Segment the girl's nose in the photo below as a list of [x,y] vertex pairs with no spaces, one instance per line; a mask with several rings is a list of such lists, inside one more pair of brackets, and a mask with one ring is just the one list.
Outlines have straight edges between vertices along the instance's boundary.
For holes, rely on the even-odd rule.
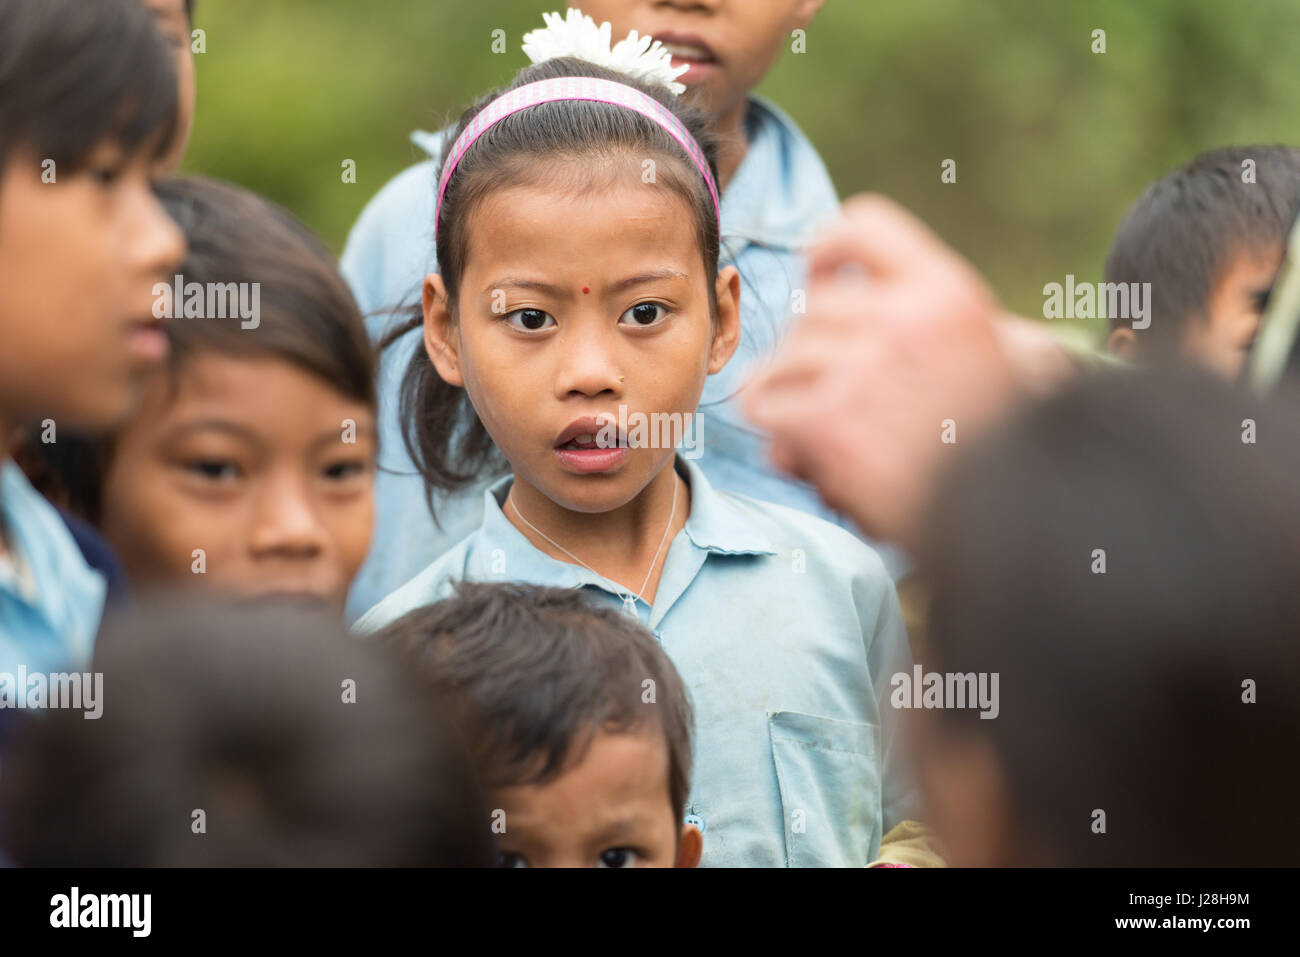
[[596,396],[607,393],[613,396],[621,394],[626,376],[620,365],[614,344],[584,336],[582,341],[575,341],[562,351],[564,355],[556,379],[556,390],[558,397],[563,398],[573,395]]
[[311,559],[321,554],[325,548],[326,536],[312,503],[308,489],[300,482],[288,477],[268,478],[258,497],[249,547],[256,558]]

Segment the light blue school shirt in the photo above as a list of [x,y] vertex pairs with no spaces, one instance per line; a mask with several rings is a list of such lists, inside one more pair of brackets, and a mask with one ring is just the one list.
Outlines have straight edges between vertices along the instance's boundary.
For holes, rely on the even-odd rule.
[[[749,149],[722,196],[723,264],[735,264],[741,273],[741,343],[735,356],[720,373],[708,379],[701,403],[702,468],[716,486],[799,509],[852,529],[849,521],[826,508],[811,487],[776,472],[769,462],[764,436],[745,420],[734,397],[758,358],[769,354],[790,320],[794,290],[801,288],[806,271],[803,251],[813,230],[838,213],[838,198],[819,154],[790,118],[771,103],[752,96],[746,120]],[[376,517],[372,550],[353,585],[347,615],[352,619],[406,581],[480,524],[482,492],[492,477],[452,494],[435,495],[436,525],[427,507],[423,485],[402,441],[398,411],[400,378],[422,338],[415,330],[387,351],[380,366],[380,471],[376,480]],[[422,279],[437,270],[433,237],[436,165],[446,133],[414,133],[411,140],[434,158],[415,165],[391,180],[366,206],[349,236],[340,266],[364,312],[368,326],[376,340],[394,322],[391,310],[400,305],[419,305]],[[906,568],[896,551],[877,547],[895,577]]]
[[[891,676],[910,673],[911,661],[893,583],[875,552],[847,531],[796,510],[713,489],[697,464],[679,461],[679,470],[691,488],[691,512],[668,550],[653,608],[634,598],[638,619],[656,634],[690,691],[695,713],[694,764],[687,818],[704,829],[704,866],[862,866],[876,858],[883,834],[902,820],[915,818],[915,796],[896,733],[898,715],[889,703]],[[613,608],[624,609],[627,590],[579,565],[558,561],[533,546],[501,511],[512,480],[508,476],[484,492],[482,526],[360,619],[356,631],[373,632],[414,609],[451,596],[455,580],[518,581],[545,586],[581,588]]]
[[15,675],[19,666],[25,664],[29,672],[56,672],[83,666],[89,660],[103,610],[106,587],[103,577],[87,565],[77,544],[54,508],[33,489],[17,465],[10,460],[0,464],[0,517],[10,549],[30,573],[22,578],[0,573],[0,671]]

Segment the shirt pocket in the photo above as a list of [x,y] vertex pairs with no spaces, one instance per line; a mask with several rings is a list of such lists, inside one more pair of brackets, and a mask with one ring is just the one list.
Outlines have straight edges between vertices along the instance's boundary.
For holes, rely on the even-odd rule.
[[880,839],[880,810],[879,729],[875,724],[835,719],[785,710],[767,714],[783,813],[787,866],[863,866],[870,862]]

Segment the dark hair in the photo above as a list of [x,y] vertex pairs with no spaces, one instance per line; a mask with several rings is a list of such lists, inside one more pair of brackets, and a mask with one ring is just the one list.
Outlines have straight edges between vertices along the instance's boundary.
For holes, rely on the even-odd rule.
[[52,158],[59,174],[80,170],[94,149],[105,142],[118,145],[129,155],[146,148],[153,157],[165,155],[177,130],[178,79],[164,39],[139,0],[0,0],[0,175],[17,149],[31,151],[39,161]]
[[[677,141],[657,123],[629,109],[601,102],[565,100],[542,104],[508,116],[481,135],[461,159],[447,187],[436,227],[436,259],[454,317],[474,209],[491,193],[507,185],[559,182],[576,193],[591,188],[593,169],[579,176],[555,163],[557,158],[607,157],[620,152],[657,159],[656,181],[683,198],[693,212],[705,273],[711,279],[718,273],[719,225],[706,182]],[[423,478],[431,509],[434,491],[452,491],[486,473],[504,470],[503,460],[463,390],[442,381],[423,348],[417,347],[402,379],[400,411],[405,445]],[[648,84],[577,58],[560,58],[525,68],[506,89],[484,97],[467,110],[445,141],[442,161],[473,118],[500,94],[540,80],[564,77],[593,77],[617,81],[647,94],[672,112],[698,142],[717,182],[717,142],[705,114],[683,103],[665,87]],[[385,347],[420,325],[422,317],[416,314],[385,337]],[[711,311],[717,311],[713,281],[708,284]]]
[[195,0],[185,0],[185,10],[187,21],[193,24],[193,15]]
[[[692,711],[687,690],[670,659],[650,633],[626,615],[594,605],[578,590],[508,583],[494,584],[460,582],[453,598],[408,613],[373,636],[408,659],[447,700],[459,719],[485,788],[547,783],[583,754],[597,730],[629,730],[649,725],[662,730],[669,754],[669,796],[678,822],[684,812],[690,785]],[[653,681],[653,701],[645,701],[646,681]]]
[[[1206,152],[1152,184],[1127,212],[1118,229],[1104,269],[1107,283],[1151,283],[1151,325],[1138,335],[1141,351],[1152,359],[1177,355],[1183,331],[1193,321],[1207,318],[1211,295],[1236,257],[1246,251],[1262,253],[1281,247],[1300,210],[1300,149],[1279,145],[1224,148]],[[1256,183],[1242,182],[1243,164],[1247,160],[1254,161]],[[1129,321],[1120,315],[1109,317],[1112,330]]]
[[[259,283],[260,312],[258,325],[247,328],[235,310],[233,315],[172,319],[167,325],[171,346],[168,363],[175,378],[183,375],[184,366],[196,353],[209,350],[228,355],[274,358],[289,362],[327,382],[333,390],[375,409],[375,355],[358,308],[328,249],[287,210],[243,188],[196,177],[181,177],[164,181],[156,187],[160,200],[187,236],[188,252],[180,270],[184,281],[204,284]],[[112,449],[111,438],[99,441],[61,435],[57,443],[28,442],[51,465],[68,493],[68,506],[94,523],[99,521],[103,473]],[[172,305],[179,315],[180,302]]]
[[180,177],[161,182],[157,188],[160,200],[185,233],[189,249],[181,268],[186,283],[260,283],[261,316],[257,327],[244,329],[240,319],[205,316],[199,321],[178,318],[169,324],[172,369],[180,368],[197,350],[212,349],[231,354],[282,358],[321,378],[344,395],[375,408],[375,355],[354,297],[326,246],[286,209],[250,191],[232,185],[197,177]]
[[[101,717],[88,721],[80,710],[51,710],[17,729],[0,778],[0,845],[22,866],[489,866],[494,858],[485,808],[467,755],[427,685],[323,615],[205,601],[188,604],[174,599],[110,623],[98,644],[93,670],[102,672]],[[204,811],[206,833],[192,831],[195,810]]]
[[[1169,370],[1148,376],[1126,372],[1093,378],[1033,410],[962,460],[948,477],[934,512],[924,559],[933,591],[929,639],[943,673],[1000,673],[1000,715],[981,721],[975,711],[942,711],[940,721],[991,741],[1004,777],[1017,839],[1044,856],[1019,863],[1087,865],[1242,866],[1300,862],[1300,827],[1293,810],[1300,779],[1292,756],[1300,731],[1300,589],[1295,588],[1300,562],[1300,410],[1292,403],[1267,404],[1202,372]],[[1258,684],[1258,703],[1242,703],[1247,678]],[[1106,813],[1106,833],[1091,831],[1094,808]]]

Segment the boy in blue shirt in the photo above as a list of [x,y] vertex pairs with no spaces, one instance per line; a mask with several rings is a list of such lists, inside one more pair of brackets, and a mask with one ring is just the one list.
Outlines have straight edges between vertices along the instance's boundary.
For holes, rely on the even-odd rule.
[[104,598],[104,579],[87,566],[73,538],[52,507],[35,492],[9,457],[19,429],[39,422],[57,438],[59,428],[98,430],[111,427],[130,411],[143,375],[166,355],[166,336],[152,313],[152,285],[173,270],[184,252],[184,238],[151,193],[155,164],[170,148],[177,123],[177,82],[166,44],[137,0],[0,0],[0,343],[0,570],[0,673],[61,669],[88,659]]
[[[719,159],[724,263],[737,266],[743,281],[741,346],[722,374],[711,377],[701,400],[702,471],[718,487],[796,508],[851,528],[849,522],[824,507],[813,489],[776,472],[767,460],[765,439],[742,417],[734,398],[756,361],[766,355],[782,332],[804,272],[803,245],[817,226],[838,214],[838,198],[819,154],[793,122],[775,106],[750,93],[777,58],[794,30],[807,27],[823,0],[731,0],[692,10],[631,0],[587,0],[580,7],[597,22],[610,21],[614,37],[634,29],[664,41],[676,64],[691,66],[679,79],[689,88],[685,96],[711,116],[724,144]],[[413,332],[385,351],[379,379],[381,444],[374,543],[349,597],[349,617],[356,618],[476,528],[482,520],[483,491],[498,475],[489,475],[465,490],[433,495],[431,516],[422,482],[405,447],[397,407],[400,378],[421,338]],[[410,305],[418,306],[423,276],[436,271],[433,231],[436,169],[446,130],[436,133],[416,132],[411,139],[432,157],[398,175],[381,190],[362,213],[349,238],[340,266],[359,302],[374,335],[381,336]],[[902,569],[892,551],[880,549],[891,573]]]

